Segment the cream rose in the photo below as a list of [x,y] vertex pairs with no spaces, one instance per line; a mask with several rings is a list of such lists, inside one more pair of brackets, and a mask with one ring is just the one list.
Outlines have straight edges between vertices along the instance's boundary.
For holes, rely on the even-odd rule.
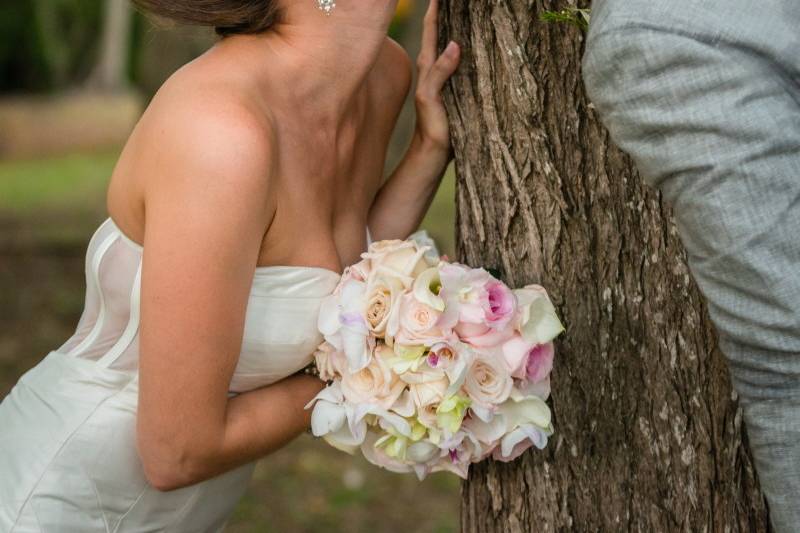
[[[398,312],[399,301],[403,293],[403,285],[398,279],[389,277],[377,277],[367,286],[366,293],[365,317],[369,331],[378,337],[385,337],[392,314]],[[393,330],[390,334],[397,333]]]
[[380,276],[401,279],[405,289],[411,288],[415,278],[430,266],[424,257],[429,247],[419,247],[414,241],[390,240],[373,242],[367,253],[362,254],[362,258],[371,260],[371,266],[370,277]]
[[451,383],[446,395],[453,395],[461,388],[464,382],[468,368],[470,367],[475,353],[473,349],[466,345],[457,341],[446,341],[434,343],[430,348],[426,359],[428,366],[437,370],[443,371]]
[[423,365],[416,371],[402,373],[400,377],[408,386],[408,396],[416,412],[420,422],[427,427],[435,427],[437,407],[444,397],[450,382],[442,371]]
[[333,345],[326,341],[319,346],[314,353],[314,358],[319,374],[320,379],[326,381],[340,378],[346,366],[347,361],[343,353],[336,349]]
[[395,342],[412,345],[417,344],[431,345],[444,340],[444,332],[436,325],[441,313],[428,305],[419,301],[411,293],[406,293],[401,297],[398,315],[399,330],[396,334]]
[[436,412],[438,408],[440,402],[435,402],[424,406],[417,411],[417,418],[420,423],[429,428],[437,428],[437,417]]
[[423,380],[417,383],[413,383],[409,385],[411,397],[418,410],[426,406],[433,404],[438,404],[443,398],[449,383],[447,379],[443,377],[437,377],[433,375],[431,381]]
[[464,388],[472,399],[485,406],[504,402],[510,395],[513,384],[512,377],[502,357],[487,356],[479,353],[475,358],[466,374]]
[[365,403],[377,403],[388,410],[400,396],[406,385],[398,376],[393,373],[387,362],[388,358],[393,356],[393,351],[382,343],[375,347],[373,355],[368,365],[355,373],[343,372],[341,380],[341,389],[346,401],[354,404]]

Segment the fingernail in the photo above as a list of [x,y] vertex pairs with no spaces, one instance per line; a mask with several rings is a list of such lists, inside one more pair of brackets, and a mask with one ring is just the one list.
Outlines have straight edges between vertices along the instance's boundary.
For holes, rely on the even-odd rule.
[[454,41],[450,41],[447,46],[444,52],[448,55],[455,55],[457,47],[457,43]]

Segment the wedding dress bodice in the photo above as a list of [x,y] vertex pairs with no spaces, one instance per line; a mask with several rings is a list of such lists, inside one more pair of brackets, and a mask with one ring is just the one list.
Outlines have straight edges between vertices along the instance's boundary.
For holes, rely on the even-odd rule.
[[[205,481],[173,491],[159,492],[148,483],[137,450],[139,294],[143,248],[125,236],[109,217],[90,239],[86,260],[87,287],[84,311],[73,337],[23,375],[0,405],[0,533],[36,533],[49,532],[112,533],[141,532],[194,533],[221,532],[247,486],[256,463],[252,462]],[[340,274],[323,268],[296,266],[257,267],[248,299],[241,351],[229,388],[231,395],[270,384],[290,375],[309,363],[322,336],[316,330],[320,304],[336,288]]]
[[[256,268],[248,302],[241,353],[229,388],[231,392],[243,392],[272,383],[301,369],[311,361],[313,351],[323,339],[315,326],[321,300],[334,290],[340,275],[326,268],[298,266],[269,266]],[[133,370],[138,368],[139,305],[142,246],[129,239],[109,217],[98,229],[89,243],[86,261],[86,275],[87,291],[84,311],[75,333],[58,351],[70,356],[99,361],[110,369]]]

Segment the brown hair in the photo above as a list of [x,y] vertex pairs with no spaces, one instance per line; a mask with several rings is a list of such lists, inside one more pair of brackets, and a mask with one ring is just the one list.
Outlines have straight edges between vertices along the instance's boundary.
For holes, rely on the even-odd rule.
[[279,13],[276,0],[132,0],[135,5],[142,10],[183,24],[206,26],[213,26],[217,34],[224,36],[235,34],[253,34],[262,32],[269,29],[277,20]]

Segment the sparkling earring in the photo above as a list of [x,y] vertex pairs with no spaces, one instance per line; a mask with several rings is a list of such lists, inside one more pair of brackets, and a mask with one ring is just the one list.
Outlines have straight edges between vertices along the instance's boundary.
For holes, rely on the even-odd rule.
[[336,6],[335,0],[317,0],[318,8],[322,11],[327,15],[330,15]]

